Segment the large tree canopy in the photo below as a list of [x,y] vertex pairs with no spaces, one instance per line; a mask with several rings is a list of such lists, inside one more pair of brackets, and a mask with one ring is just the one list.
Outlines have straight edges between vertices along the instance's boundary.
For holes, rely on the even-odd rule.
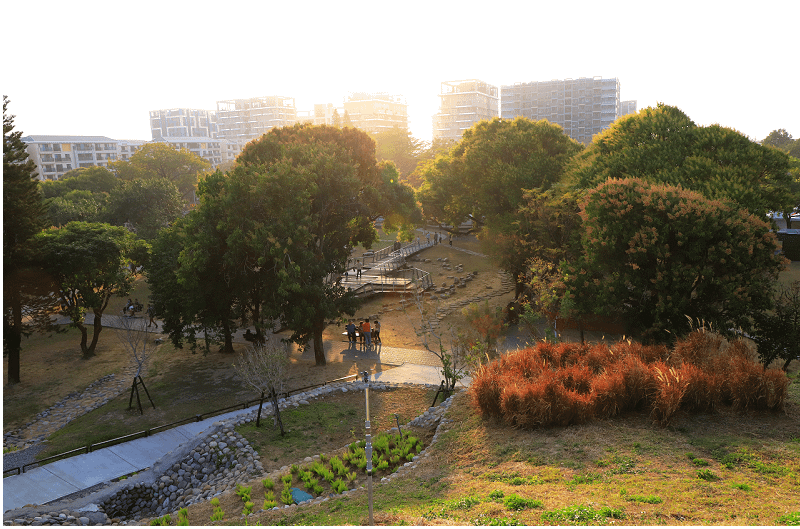
[[578,157],[570,175],[571,185],[579,189],[590,189],[611,178],[637,178],[651,182],[673,185],[696,191],[711,199],[730,199],[755,215],[764,215],[771,210],[782,210],[789,198],[785,190],[788,182],[788,157],[781,152],[761,146],[734,130],[716,125],[698,126],[678,108],[659,103],[656,108],[648,107],[635,114],[623,117],[595,137],[591,145]]
[[581,150],[581,146],[562,132],[561,128],[544,120],[535,122],[519,117],[512,121],[498,119],[480,122],[464,133],[460,142],[448,152],[422,164],[419,171],[424,179],[417,196],[422,205],[425,217],[440,223],[456,226],[471,217],[482,229],[480,236],[486,243],[486,248],[500,265],[517,279],[517,295],[521,288],[520,276],[538,244],[530,239],[536,228],[528,223],[522,211],[533,197],[548,191],[555,184],[561,180],[571,157]]
[[579,314],[615,314],[623,316],[635,331],[657,340],[665,339],[665,332],[677,333],[687,328],[687,317],[713,323],[714,327],[724,332],[734,328],[750,328],[752,315],[771,307],[775,279],[784,266],[784,258],[775,254],[776,239],[764,218],[749,214],[732,203],[710,200],[699,194],[679,187],[651,183],[637,179],[611,179],[590,191],[583,209],[583,256],[565,267],[567,298]]
[[127,180],[159,178],[167,179],[175,184],[186,202],[194,201],[194,194],[200,175],[210,167],[209,162],[184,149],[178,150],[166,143],[149,143],[144,145],[132,155],[128,161],[118,161],[109,165],[121,180]]
[[[317,364],[325,364],[321,335],[326,321],[343,313],[353,314],[358,300],[338,284],[353,245],[371,245],[376,235],[371,221],[379,215],[403,225],[415,211],[412,192],[398,183],[394,164],[376,164],[372,139],[357,129],[301,125],[272,131],[246,147],[233,170],[226,175],[218,172],[202,180],[199,187],[200,205],[173,229],[164,231],[157,241],[150,278],[157,310],[162,313],[174,341],[202,329],[215,331],[224,343],[223,350],[231,350],[230,335],[240,325],[255,324],[257,335],[275,319],[294,332],[291,339],[303,344],[313,337]],[[181,306],[171,299],[177,291],[185,293]]]
[[130,226],[135,229],[138,236],[146,240],[152,240],[160,229],[167,226],[180,216],[183,210],[183,201],[176,185],[169,180],[162,178],[125,180],[112,191],[105,206],[104,219],[112,224],[120,226],[125,225]]
[[446,224],[457,225],[469,218],[502,232],[508,231],[517,219],[517,212],[526,190],[535,189],[543,192],[561,179],[564,167],[571,157],[582,149],[579,144],[564,134],[559,126],[543,120],[535,122],[519,117],[512,121],[496,118],[491,121],[482,121],[465,132],[461,140],[449,153],[439,156],[423,168],[424,182],[418,194],[425,216]]
[[[126,296],[131,289],[135,268],[146,263],[149,249],[148,245],[126,229],[99,223],[72,222],[61,228],[52,228],[37,234],[36,239],[38,253],[37,257],[42,266],[50,275],[60,290],[58,294],[62,314],[70,318],[73,325],[81,331],[81,350],[85,356],[93,356],[102,327],[102,316],[113,296]],[[92,342],[88,343],[87,328],[84,322],[87,311],[94,313],[93,333]]]
[[373,137],[376,144],[376,157],[379,161],[384,160],[392,161],[396,166],[401,180],[407,180],[409,175],[415,170],[421,154],[425,146],[424,142],[412,136],[406,129],[402,129],[398,127],[393,128],[375,134]]
[[[8,383],[20,383],[20,356],[22,335],[47,319],[47,297],[46,284],[32,276],[30,260],[33,236],[45,226],[45,209],[36,179],[36,168],[34,162],[29,160],[21,131],[14,132],[14,116],[7,114],[8,97],[3,95],[3,268],[4,298],[3,307],[4,329],[3,335],[4,353],[8,355]],[[38,287],[45,287],[45,292],[39,292]]]

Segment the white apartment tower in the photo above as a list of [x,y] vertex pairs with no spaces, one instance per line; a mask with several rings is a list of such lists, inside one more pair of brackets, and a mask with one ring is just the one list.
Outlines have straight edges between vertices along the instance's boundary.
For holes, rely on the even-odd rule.
[[350,125],[372,134],[386,131],[396,127],[404,130],[408,130],[408,109],[405,97],[398,95],[392,95],[385,93],[376,93],[354,92],[347,97],[343,104],[344,113],[340,116],[342,120],[342,124],[346,126],[345,114],[350,121]]
[[245,99],[237,99],[221,101],[217,101],[217,110],[216,115],[218,130],[218,137],[231,141],[246,142],[258,138],[273,128],[294,125],[297,121],[297,112],[294,99],[281,96],[267,96]]
[[460,140],[463,132],[482,120],[490,120],[498,116],[499,99],[498,94],[498,87],[475,79],[469,80],[441,82],[440,103],[440,111],[433,116],[433,138]]
[[618,78],[607,78],[596,77],[538,82],[519,83],[501,86],[501,118],[510,119],[520,116],[536,121],[543,119],[561,126],[565,134],[577,141],[586,144],[590,143],[594,135],[609,127],[619,116],[636,111],[636,101],[620,102],[620,84]]
[[150,110],[150,120],[151,136],[153,140],[165,137],[200,137],[213,138],[217,137],[215,112],[201,109],[175,108],[175,109]]

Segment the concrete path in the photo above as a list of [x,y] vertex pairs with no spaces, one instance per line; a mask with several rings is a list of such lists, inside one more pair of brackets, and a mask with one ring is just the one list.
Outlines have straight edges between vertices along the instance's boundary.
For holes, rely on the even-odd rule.
[[[28,504],[44,504],[108,481],[151,467],[157,460],[192,438],[197,438],[217,421],[222,421],[257,410],[258,404],[250,408],[231,412],[173,428],[153,435],[61,460],[3,479],[3,511],[20,508]],[[438,367],[406,363],[400,366],[383,371],[371,376],[372,382],[429,384],[437,386],[442,378]]]

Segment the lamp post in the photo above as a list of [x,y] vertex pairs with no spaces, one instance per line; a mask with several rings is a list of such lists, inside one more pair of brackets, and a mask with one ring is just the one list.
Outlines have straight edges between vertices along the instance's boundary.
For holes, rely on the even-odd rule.
[[365,456],[366,454],[366,468],[368,488],[368,522],[370,526],[373,525],[373,501],[372,454],[371,431],[371,427],[369,415],[369,373],[365,370],[362,374],[363,380],[367,385],[365,389],[366,401],[366,419],[365,423],[366,437]]

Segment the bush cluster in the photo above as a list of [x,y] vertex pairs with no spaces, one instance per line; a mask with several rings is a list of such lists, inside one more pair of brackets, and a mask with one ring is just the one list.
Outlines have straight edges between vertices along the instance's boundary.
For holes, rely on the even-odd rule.
[[701,329],[678,341],[672,349],[662,346],[646,346],[632,341],[620,341],[616,345],[543,342],[534,347],[511,353],[479,368],[473,377],[470,392],[473,403],[482,415],[519,428],[575,424],[594,418],[606,418],[637,409],[649,409],[655,422],[665,426],[679,410],[706,411],[722,406],[751,410],[782,410],[788,390],[788,379],[780,369],[765,370],[754,361],[746,343],[740,340],[729,342],[715,333]]

